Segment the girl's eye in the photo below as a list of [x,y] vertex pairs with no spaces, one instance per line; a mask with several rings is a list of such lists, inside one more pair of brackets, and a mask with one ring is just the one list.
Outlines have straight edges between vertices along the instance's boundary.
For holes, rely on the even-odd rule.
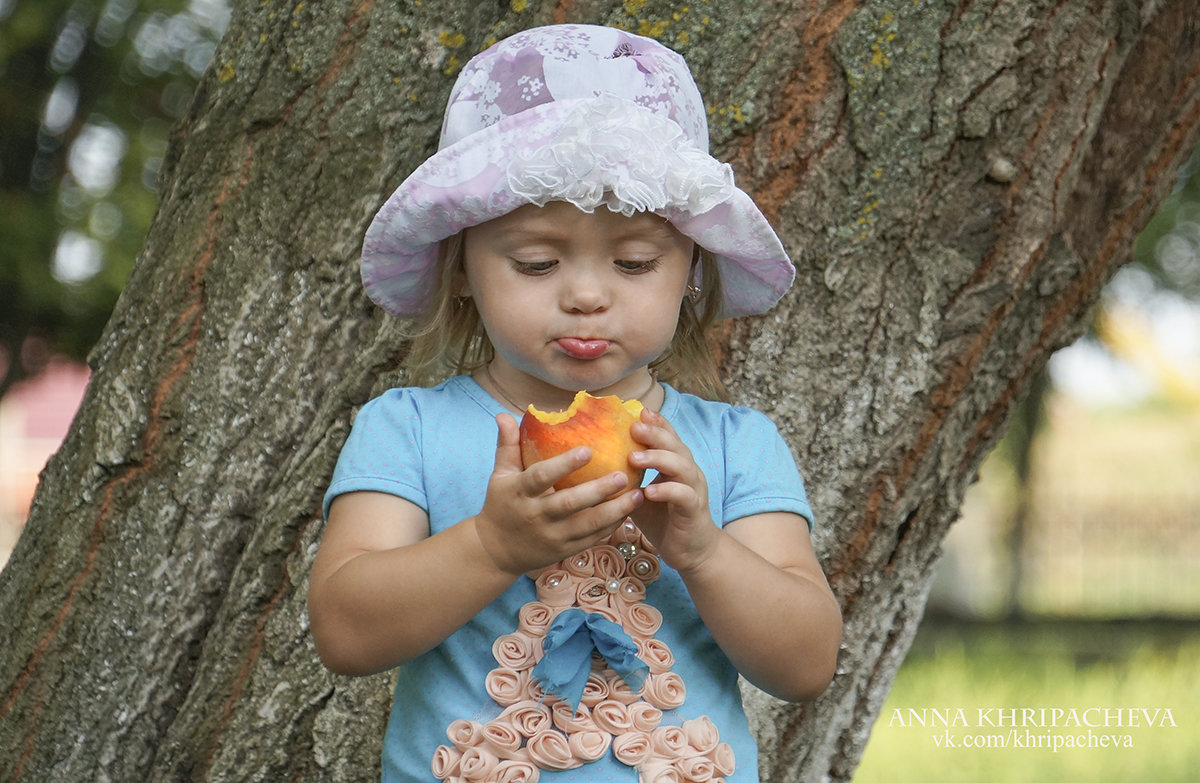
[[546,274],[553,270],[558,261],[553,260],[530,262],[522,262],[512,258],[512,262],[517,272],[524,275],[537,276]]
[[657,268],[660,262],[660,257],[642,260],[618,260],[614,262],[617,267],[626,272],[631,273],[639,273],[650,272]]

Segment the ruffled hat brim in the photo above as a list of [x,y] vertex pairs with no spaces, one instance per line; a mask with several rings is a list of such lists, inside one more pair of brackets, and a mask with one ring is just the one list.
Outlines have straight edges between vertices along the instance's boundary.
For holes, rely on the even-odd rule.
[[627,215],[646,210],[664,216],[683,234],[717,256],[724,295],[721,318],[763,313],[779,300],[794,278],[795,270],[775,232],[749,196],[734,184],[731,168],[695,146],[674,121],[613,94],[593,98],[550,101],[504,118],[439,150],[416,170],[392,193],[367,230],[363,244],[362,279],[368,295],[388,312],[405,318],[423,314],[433,292],[438,243],[466,228],[503,216],[523,205],[565,201],[587,212],[601,206]]

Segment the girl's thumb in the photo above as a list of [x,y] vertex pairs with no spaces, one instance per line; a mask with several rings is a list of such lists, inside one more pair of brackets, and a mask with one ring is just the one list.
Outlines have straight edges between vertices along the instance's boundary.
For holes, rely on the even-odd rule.
[[512,414],[502,413],[496,416],[498,429],[496,459],[496,468],[506,468],[520,472],[523,468],[523,462],[520,451],[520,441],[519,426]]

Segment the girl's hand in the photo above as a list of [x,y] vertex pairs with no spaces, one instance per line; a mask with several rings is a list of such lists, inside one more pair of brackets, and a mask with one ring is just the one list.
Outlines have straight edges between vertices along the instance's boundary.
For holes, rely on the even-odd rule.
[[620,472],[563,490],[553,490],[553,484],[591,460],[591,450],[582,447],[524,468],[519,448],[519,425],[510,414],[500,414],[497,418],[499,431],[494,469],[489,482],[483,508],[475,518],[475,526],[481,542],[497,567],[515,577],[555,563],[606,539],[641,501],[641,491],[626,492],[609,500],[604,499],[628,486],[628,479]]
[[659,473],[654,482],[642,489],[646,502],[633,515],[637,524],[655,546],[666,563],[681,573],[689,571],[703,564],[715,552],[719,531],[709,512],[707,482],[691,453],[664,417],[655,411],[644,409],[640,421],[633,423],[632,432],[634,440],[648,448],[634,453],[629,458],[635,468],[656,469]]

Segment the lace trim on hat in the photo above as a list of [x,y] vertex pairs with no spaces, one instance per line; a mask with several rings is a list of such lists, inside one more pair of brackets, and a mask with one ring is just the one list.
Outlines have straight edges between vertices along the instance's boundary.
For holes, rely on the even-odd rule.
[[589,213],[601,205],[626,216],[641,212],[679,211],[693,215],[703,214],[729,198],[735,190],[732,168],[697,148],[674,121],[616,96],[602,96],[584,103],[543,143],[517,154],[506,171],[510,191],[542,207],[550,201],[566,201]]

